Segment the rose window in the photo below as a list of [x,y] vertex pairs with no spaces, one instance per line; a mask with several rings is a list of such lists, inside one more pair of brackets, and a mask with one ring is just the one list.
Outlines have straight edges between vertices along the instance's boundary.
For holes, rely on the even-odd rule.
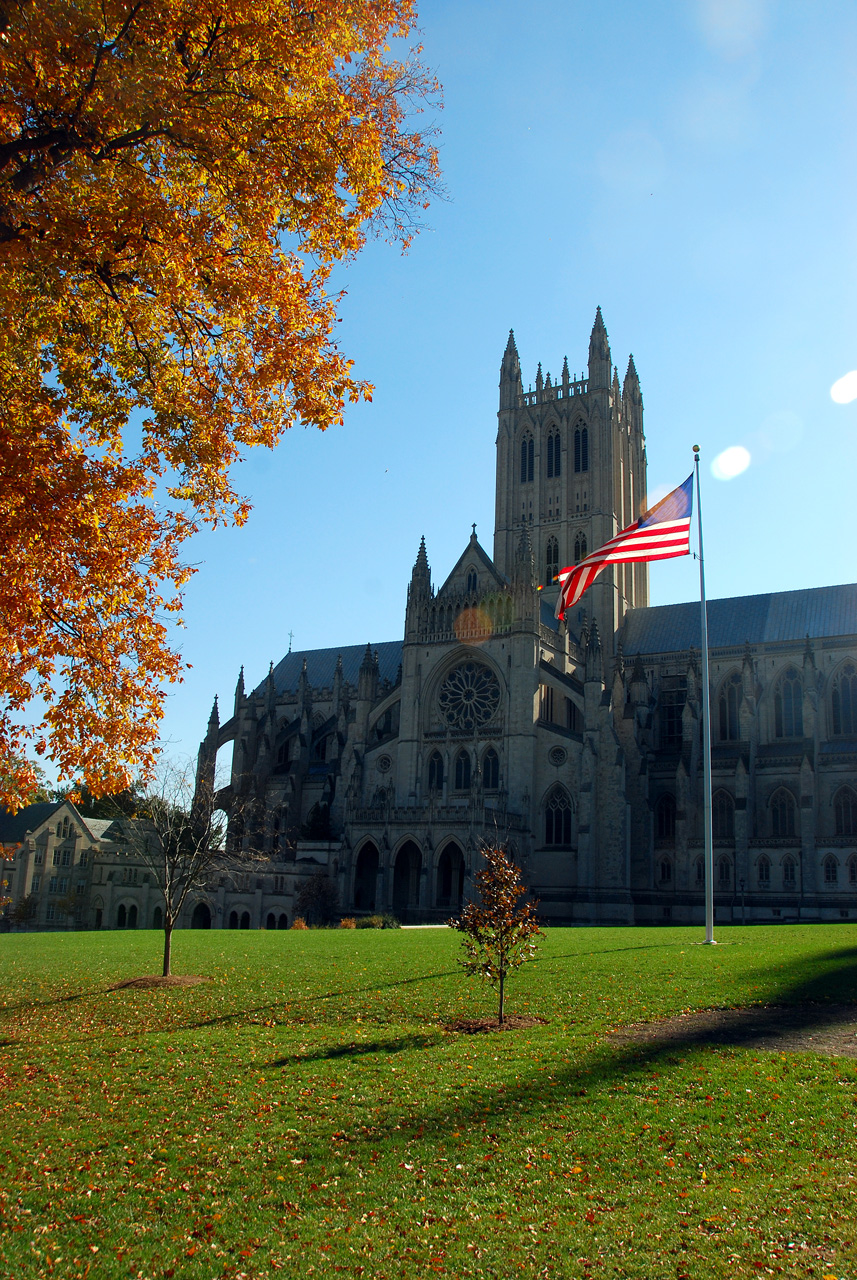
[[438,699],[441,716],[448,726],[455,729],[470,730],[489,721],[496,713],[500,700],[500,688],[497,678],[489,668],[476,662],[469,661],[452,670],[442,684]]

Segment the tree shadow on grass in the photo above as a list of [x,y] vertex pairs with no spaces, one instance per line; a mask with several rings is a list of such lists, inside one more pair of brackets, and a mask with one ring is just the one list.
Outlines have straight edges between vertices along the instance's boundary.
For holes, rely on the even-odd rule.
[[[519,1124],[531,1117],[554,1114],[562,1106],[570,1127],[574,1127],[576,1107],[592,1107],[591,1093],[658,1065],[664,1071],[684,1057],[725,1048],[752,1050],[818,1052],[843,1054],[846,1042],[857,1042],[857,947],[803,958],[784,968],[783,979],[778,985],[776,1006],[759,1004],[748,1008],[707,1010],[647,1024],[634,1024],[618,1029],[571,1064],[552,1064],[550,1085],[542,1070],[499,1088],[487,1084],[484,1078],[468,1092],[460,1091],[453,1104],[410,1112],[405,1120],[400,1114],[381,1122],[379,1128],[392,1130],[396,1125],[448,1137],[470,1124],[481,1126],[486,1120],[486,1087],[491,1087],[491,1121],[513,1120]],[[364,1139],[377,1144],[377,1128]],[[648,1029],[642,1036],[632,1034],[643,1025]],[[547,1061],[536,1047],[541,1067]],[[382,1042],[372,1052],[385,1052]]]
[[433,1047],[440,1043],[440,1034],[414,1033],[409,1035],[369,1041],[353,1041],[325,1047],[320,1047],[310,1052],[296,1052],[264,1064],[252,1063],[247,1064],[247,1070],[270,1070],[317,1061],[337,1060],[363,1057],[369,1055],[389,1055],[412,1050],[420,1050]]

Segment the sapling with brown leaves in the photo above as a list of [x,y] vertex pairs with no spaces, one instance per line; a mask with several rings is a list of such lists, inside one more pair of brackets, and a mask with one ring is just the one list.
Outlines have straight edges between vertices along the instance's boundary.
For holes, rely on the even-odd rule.
[[509,973],[535,957],[538,937],[544,936],[538,925],[536,913],[538,901],[523,901],[527,892],[519,869],[501,847],[489,847],[482,851],[485,866],[473,877],[480,901],[466,904],[459,918],[448,921],[450,927],[461,933],[465,956],[459,960],[467,973],[480,977],[498,989],[498,1026],[504,1023],[505,982]]

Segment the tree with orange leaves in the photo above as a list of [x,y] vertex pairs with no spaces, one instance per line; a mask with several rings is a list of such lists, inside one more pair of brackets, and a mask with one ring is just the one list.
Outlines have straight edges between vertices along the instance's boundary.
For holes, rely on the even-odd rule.
[[[358,252],[371,231],[407,245],[438,178],[436,150],[411,118],[438,90],[414,53],[397,60],[386,42],[407,37],[415,17],[411,0],[232,0],[227,7],[218,0],[0,0],[0,524],[4,540],[0,601],[0,804],[26,803],[36,782],[24,760],[28,737],[66,778],[81,777],[94,794],[119,791],[152,766],[165,685],[181,679],[182,663],[167,633],[190,570],[181,562],[181,544],[202,522],[245,521],[249,505],[232,487],[229,468],[245,447],[273,445],[297,420],[323,429],[342,420],[344,403],[370,395],[332,339],[339,298],[325,291],[332,265]],[[42,723],[26,728],[26,707],[41,699]]]

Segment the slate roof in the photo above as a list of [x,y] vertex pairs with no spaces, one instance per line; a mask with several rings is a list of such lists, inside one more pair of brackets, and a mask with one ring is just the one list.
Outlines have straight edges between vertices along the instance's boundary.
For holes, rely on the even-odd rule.
[[22,841],[27,831],[34,831],[40,825],[56,810],[60,808],[63,802],[44,802],[24,807],[13,815],[4,809],[0,811],[0,843],[16,844]]
[[[802,642],[808,633],[813,640],[857,634],[857,583],[708,601],[709,646],[713,649],[781,642]],[[624,655],[678,652],[700,647],[700,605],[696,602],[632,610],[626,616],[621,636]]]
[[[343,679],[352,686],[357,684],[366,648],[365,644],[294,652],[285,656],[274,668],[274,681],[277,694],[296,691],[304,659],[307,663],[307,679],[313,688],[332,687],[337,659],[341,654],[343,669]],[[370,645],[373,652],[377,650],[380,678],[395,682],[402,659],[403,642],[399,640]],[[255,688],[255,693],[263,693],[266,685],[264,681]]]

